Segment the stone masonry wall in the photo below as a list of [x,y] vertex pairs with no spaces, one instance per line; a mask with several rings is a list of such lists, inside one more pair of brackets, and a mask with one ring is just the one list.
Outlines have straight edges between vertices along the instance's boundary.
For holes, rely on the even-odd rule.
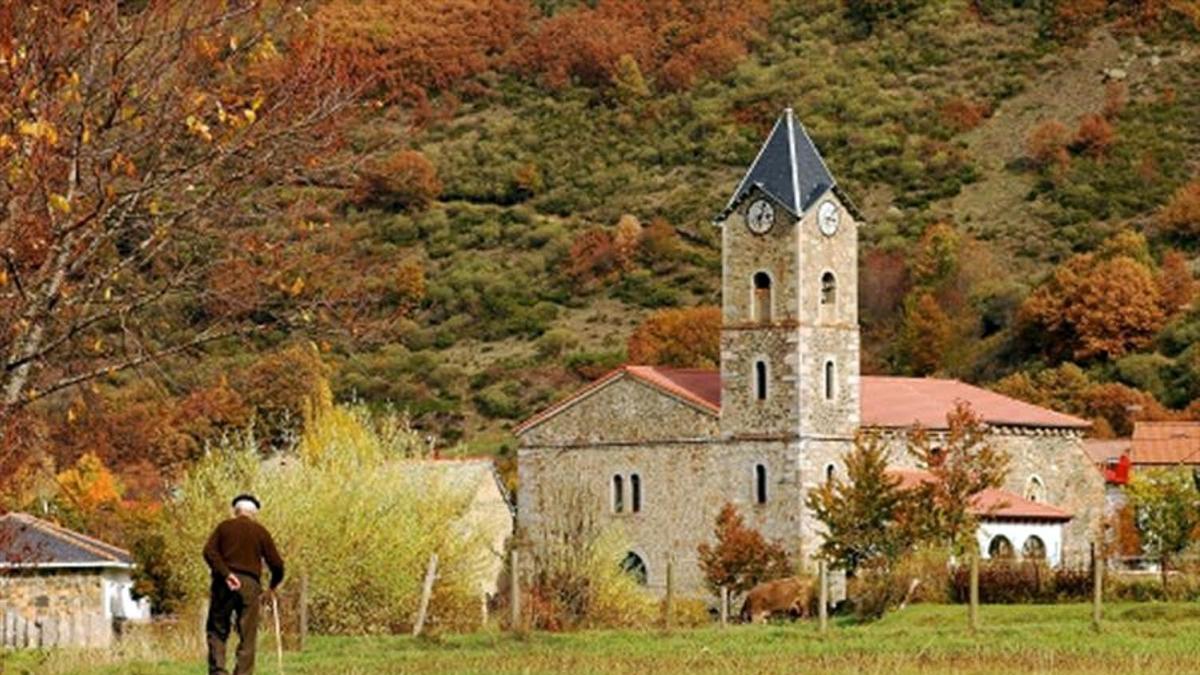
[[95,572],[40,572],[32,573],[0,574],[0,646],[19,648],[32,648],[56,646],[104,647],[110,645],[113,635],[111,622],[105,617],[102,575]]
[[[748,524],[761,530],[768,539],[779,540],[791,551],[798,551],[801,508],[795,446],[781,441],[742,441],[733,443],[717,442],[638,444],[566,449],[524,446],[519,452],[518,526],[536,548],[553,521],[577,495],[583,495],[595,511],[600,526],[616,525],[622,529],[631,551],[637,553],[646,564],[648,585],[659,593],[664,590],[667,558],[673,556],[677,592],[683,596],[711,598],[698,565],[697,548],[701,542],[710,541],[718,512],[727,501],[736,505]],[[612,477],[622,475],[626,486],[625,513],[616,514],[612,507]],[[765,504],[755,503],[755,465],[766,466],[768,493]],[[642,499],[639,513],[630,513],[629,475],[639,475]]]
[[586,397],[522,433],[522,444],[536,446],[555,446],[605,443],[614,441],[633,442],[716,437],[718,430],[718,419],[714,413],[702,410],[663,393],[631,376],[627,375],[590,393]]

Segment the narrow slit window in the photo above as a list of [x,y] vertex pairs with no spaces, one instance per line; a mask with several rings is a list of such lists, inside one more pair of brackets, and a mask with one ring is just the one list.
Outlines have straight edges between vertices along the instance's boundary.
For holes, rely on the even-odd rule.
[[771,307],[772,303],[771,290],[772,285],[770,276],[764,272],[759,272],[754,275],[753,280],[754,289],[753,293],[754,303],[754,320],[760,323],[767,323],[771,321]]
[[824,395],[826,400],[833,400],[835,391],[835,366],[833,361],[827,361],[824,370]]
[[624,490],[623,479],[621,475],[614,475],[612,480],[613,490],[613,509],[614,513],[622,513],[624,510]]
[[756,399],[760,401],[766,400],[767,396],[767,367],[765,361],[757,361],[755,365],[755,385]]
[[639,474],[631,474],[630,477],[631,503],[631,510],[634,514],[640,512],[641,508],[641,501],[640,478]]
[[834,480],[836,471],[835,465],[831,463],[826,466],[825,473],[825,480],[827,484],[832,484]]
[[755,501],[759,504],[765,504],[767,501],[767,471],[765,465],[758,463],[755,467]]
[[832,305],[836,304],[836,278],[832,272],[826,271],[821,278],[821,305]]

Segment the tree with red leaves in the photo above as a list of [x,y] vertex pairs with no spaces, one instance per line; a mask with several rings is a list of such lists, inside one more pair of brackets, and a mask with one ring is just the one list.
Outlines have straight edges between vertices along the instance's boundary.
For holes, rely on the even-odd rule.
[[787,553],[780,544],[767,541],[759,531],[747,526],[734,505],[726,503],[718,514],[713,534],[715,544],[704,542],[698,546],[699,563],[707,584],[715,594],[722,587],[728,588],[732,597],[744,593],[761,582],[785,577],[792,574],[792,569]]
[[[235,295],[263,281],[252,274],[218,287],[209,284],[211,270],[253,255],[236,244],[233,233],[274,211],[266,190],[283,182],[303,182],[338,141],[338,129],[359,89],[319,45],[305,17],[290,5],[216,0],[153,0],[138,3],[92,0],[86,2],[0,3],[0,203],[0,333],[6,337],[0,359],[0,450],[9,442],[9,420],[36,399],[90,380],[190,351],[213,340],[257,330],[253,312],[213,313],[204,310],[227,306],[213,298],[218,291]],[[269,314],[285,323],[290,309],[280,304]]]

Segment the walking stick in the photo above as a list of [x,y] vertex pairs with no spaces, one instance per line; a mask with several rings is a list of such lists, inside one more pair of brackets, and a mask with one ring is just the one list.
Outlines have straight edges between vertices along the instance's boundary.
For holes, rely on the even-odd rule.
[[276,639],[278,670],[279,674],[283,675],[283,651],[281,633],[281,626],[277,593],[271,592],[272,608],[272,612],[274,620],[275,635]]

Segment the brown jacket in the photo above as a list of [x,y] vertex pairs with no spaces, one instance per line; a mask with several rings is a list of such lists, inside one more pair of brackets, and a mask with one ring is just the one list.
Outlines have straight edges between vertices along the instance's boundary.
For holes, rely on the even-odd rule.
[[284,564],[268,530],[250,517],[239,516],[225,520],[216,527],[203,550],[204,558],[215,576],[225,578],[231,573],[245,574],[261,582],[262,562],[265,561],[271,573],[271,589],[277,587],[284,579]]

